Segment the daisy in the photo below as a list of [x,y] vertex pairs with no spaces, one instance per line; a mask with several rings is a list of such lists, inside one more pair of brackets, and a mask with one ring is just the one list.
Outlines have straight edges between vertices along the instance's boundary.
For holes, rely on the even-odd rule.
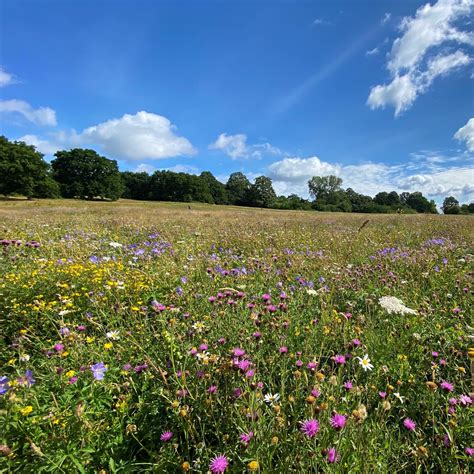
[[359,361],[359,363],[365,371],[370,370],[371,370],[375,367],[369,362],[371,362],[368,356],[368,354],[365,354],[363,358],[357,357],[357,358]]
[[272,405],[272,406],[280,399],[280,395],[278,393],[274,394],[269,393],[264,396],[264,401],[268,404]]

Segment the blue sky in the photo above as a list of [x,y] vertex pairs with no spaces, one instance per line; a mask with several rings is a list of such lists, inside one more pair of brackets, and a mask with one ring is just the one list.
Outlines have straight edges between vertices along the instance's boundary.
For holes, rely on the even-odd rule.
[[174,169],[197,173],[208,169],[224,181],[231,171],[243,171],[252,179],[262,173],[272,177],[277,193],[306,195],[306,180],[313,175],[337,174],[354,190],[372,195],[381,190],[420,191],[439,202],[447,195],[454,195],[464,202],[474,200],[474,37],[472,26],[474,0],[402,1],[200,1],[2,0],[0,7],[0,134],[36,145],[50,160],[56,150],[77,147],[92,148],[118,161],[122,170]]

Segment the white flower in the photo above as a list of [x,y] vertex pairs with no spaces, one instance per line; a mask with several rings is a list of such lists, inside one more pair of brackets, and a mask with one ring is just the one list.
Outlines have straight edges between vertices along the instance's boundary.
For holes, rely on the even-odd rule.
[[106,337],[113,340],[118,340],[119,338],[119,331],[110,331],[106,333]]
[[369,360],[368,354],[365,354],[363,358],[357,357],[358,361],[359,359],[359,364],[361,365],[364,370],[364,371],[371,370],[375,367],[370,363],[370,358]]
[[402,315],[409,314],[417,314],[416,311],[405,306],[401,300],[395,297],[391,296],[384,296],[379,299],[379,303],[382,308],[389,314],[398,314]]
[[316,290],[312,289],[306,289],[306,293],[309,295],[313,295],[312,296],[319,294],[318,293]]
[[405,397],[401,396],[400,393],[397,392],[393,394],[401,403],[405,403],[404,402]]
[[30,355],[26,354],[22,354],[21,356],[20,354],[19,360],[23,362],[26,362],[30,360]]
[[123,245],[121,243],[115,242],[110,242],[109,245],[114,248],[121,248]]
[[264,401],[269,404],[273,406],[280,398],[280,396],[278,393],[274,394],[269,393],[264,396]]

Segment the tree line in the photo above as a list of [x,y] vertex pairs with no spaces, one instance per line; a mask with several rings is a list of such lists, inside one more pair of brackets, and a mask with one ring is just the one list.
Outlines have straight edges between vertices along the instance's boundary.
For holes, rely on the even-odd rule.
[[[295,194],[288,196],[276,196],[271,178],[259,175],[252,183],[241,171],[232,173],[226,183],[221,183],[209,170],[197,175],[182,172],[156,171],[151,175],[144,172],[120,172],[116,161],[105,158],[93,150],[75,148],[68,151],[58,151],[50,164],[44,161],[43,156],[35,147],[18,141],[9,141],[6,137],[0,136],[0,194],[8,196],[16,193],[31,198],[57,198],[102,199],[116,200],[121,197],[129,199],[202,203],[294,210],[311,210],[340,212],[385,213],[399,212],[410,213],[437,213],[435,202],[424,197],[421,192],[380,192],[374,197],[360,194],[350,188],[342,189],[342,178],[334,176],[315,176],[308,181],[308,189],[312,200],[303,199]],[[445,214],[465,214],[474,213],[474,203],[460,205],[454,197],[450,196],[444,200],[442,209]]]

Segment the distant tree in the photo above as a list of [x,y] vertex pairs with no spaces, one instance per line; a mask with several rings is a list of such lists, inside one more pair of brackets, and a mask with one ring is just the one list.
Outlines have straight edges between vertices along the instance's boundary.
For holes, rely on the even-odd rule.
[[59,189],[58,185],[51,176],[50,167],[43,159],[43,155],[32,146],[20,141],[10,142],[5,136],[0,136],[0,194],[6,195],[17,194],[23,195],[29,198],[36,197],[59,197]]
[[411,208],[415,210],[419,213],[432,213],[436,214],[437,212],[436,208],[436,204],[433,200],[429,201],[423,196],[421,192],[414,192],[409,194],[408,198],[406,200],[406,205]]
[[272,185],[272,180],[265,176],[260,176],[255,179],[254,184],[251,185],[248,191],[245,199],[248,205],[256,207],[262,207],[266,208],[270,207],[277,197]]
[[77,148],[69,151],[59,151],[55,154],[56,159],[52,161],[53,175],[60,185],[61,193],[64,197],[72,198],[77,197],[82,199],[105,198],[116,200],[121,196],[123,190],[123,186],[116,160],[111,160],[99,155],[94,150]]
[[150,193],[151,177],[145,172],[131,172],[127,171],[120,173],[122,182],[124,186],[122,197],[129,199],[144,200],[150,199]]
[[459,205],[459,201],[452,196],[451,196],[444,198],[443,204],[440,209],[442,209],[444,214],[460,214],[461,210]]
[[368,213],[372,212],[376,212],[374,207],[374,203],[373,199],[369,196],[360,194],[356,192],[351,188],[346,189],[346,194],[350,201],[351,202],[352,212]]
[[151,199],[160,201],[197,202],[213,203],[214,201],[206,181],[202,179],[198,176],[185,173],[178,173],[170,171],[156,171],[151,177],[150,187],[151,189],[150,193]]
[[228,194],[230,204],[244,205],[246,204],[245,200],[249,191],[251,184],[247,177],[243,173],[239,172],[236,172],[231,174],[225,186]]
[[330,194],[340,190],[342,183],[342,179],[333,175],[328,176],[315,176],[311,178],[308,182],[309,193],[314,200],[325,197]]
[[208,188],[215,204],[228,204],[229,200],[228,194],[225,185],[216,179],[212,173],[208,171],[204,171],[199,175],[200,179],[207,183]]
[[393,207],[400,207],[401,203],[400,197],[397,192],[393,191],[389,193],[387,192],[380,192],[374,197],[373,201],[378,204]]
[[474,202],[473,202],[468,205],[468,209],[469,213],[474,213]]

